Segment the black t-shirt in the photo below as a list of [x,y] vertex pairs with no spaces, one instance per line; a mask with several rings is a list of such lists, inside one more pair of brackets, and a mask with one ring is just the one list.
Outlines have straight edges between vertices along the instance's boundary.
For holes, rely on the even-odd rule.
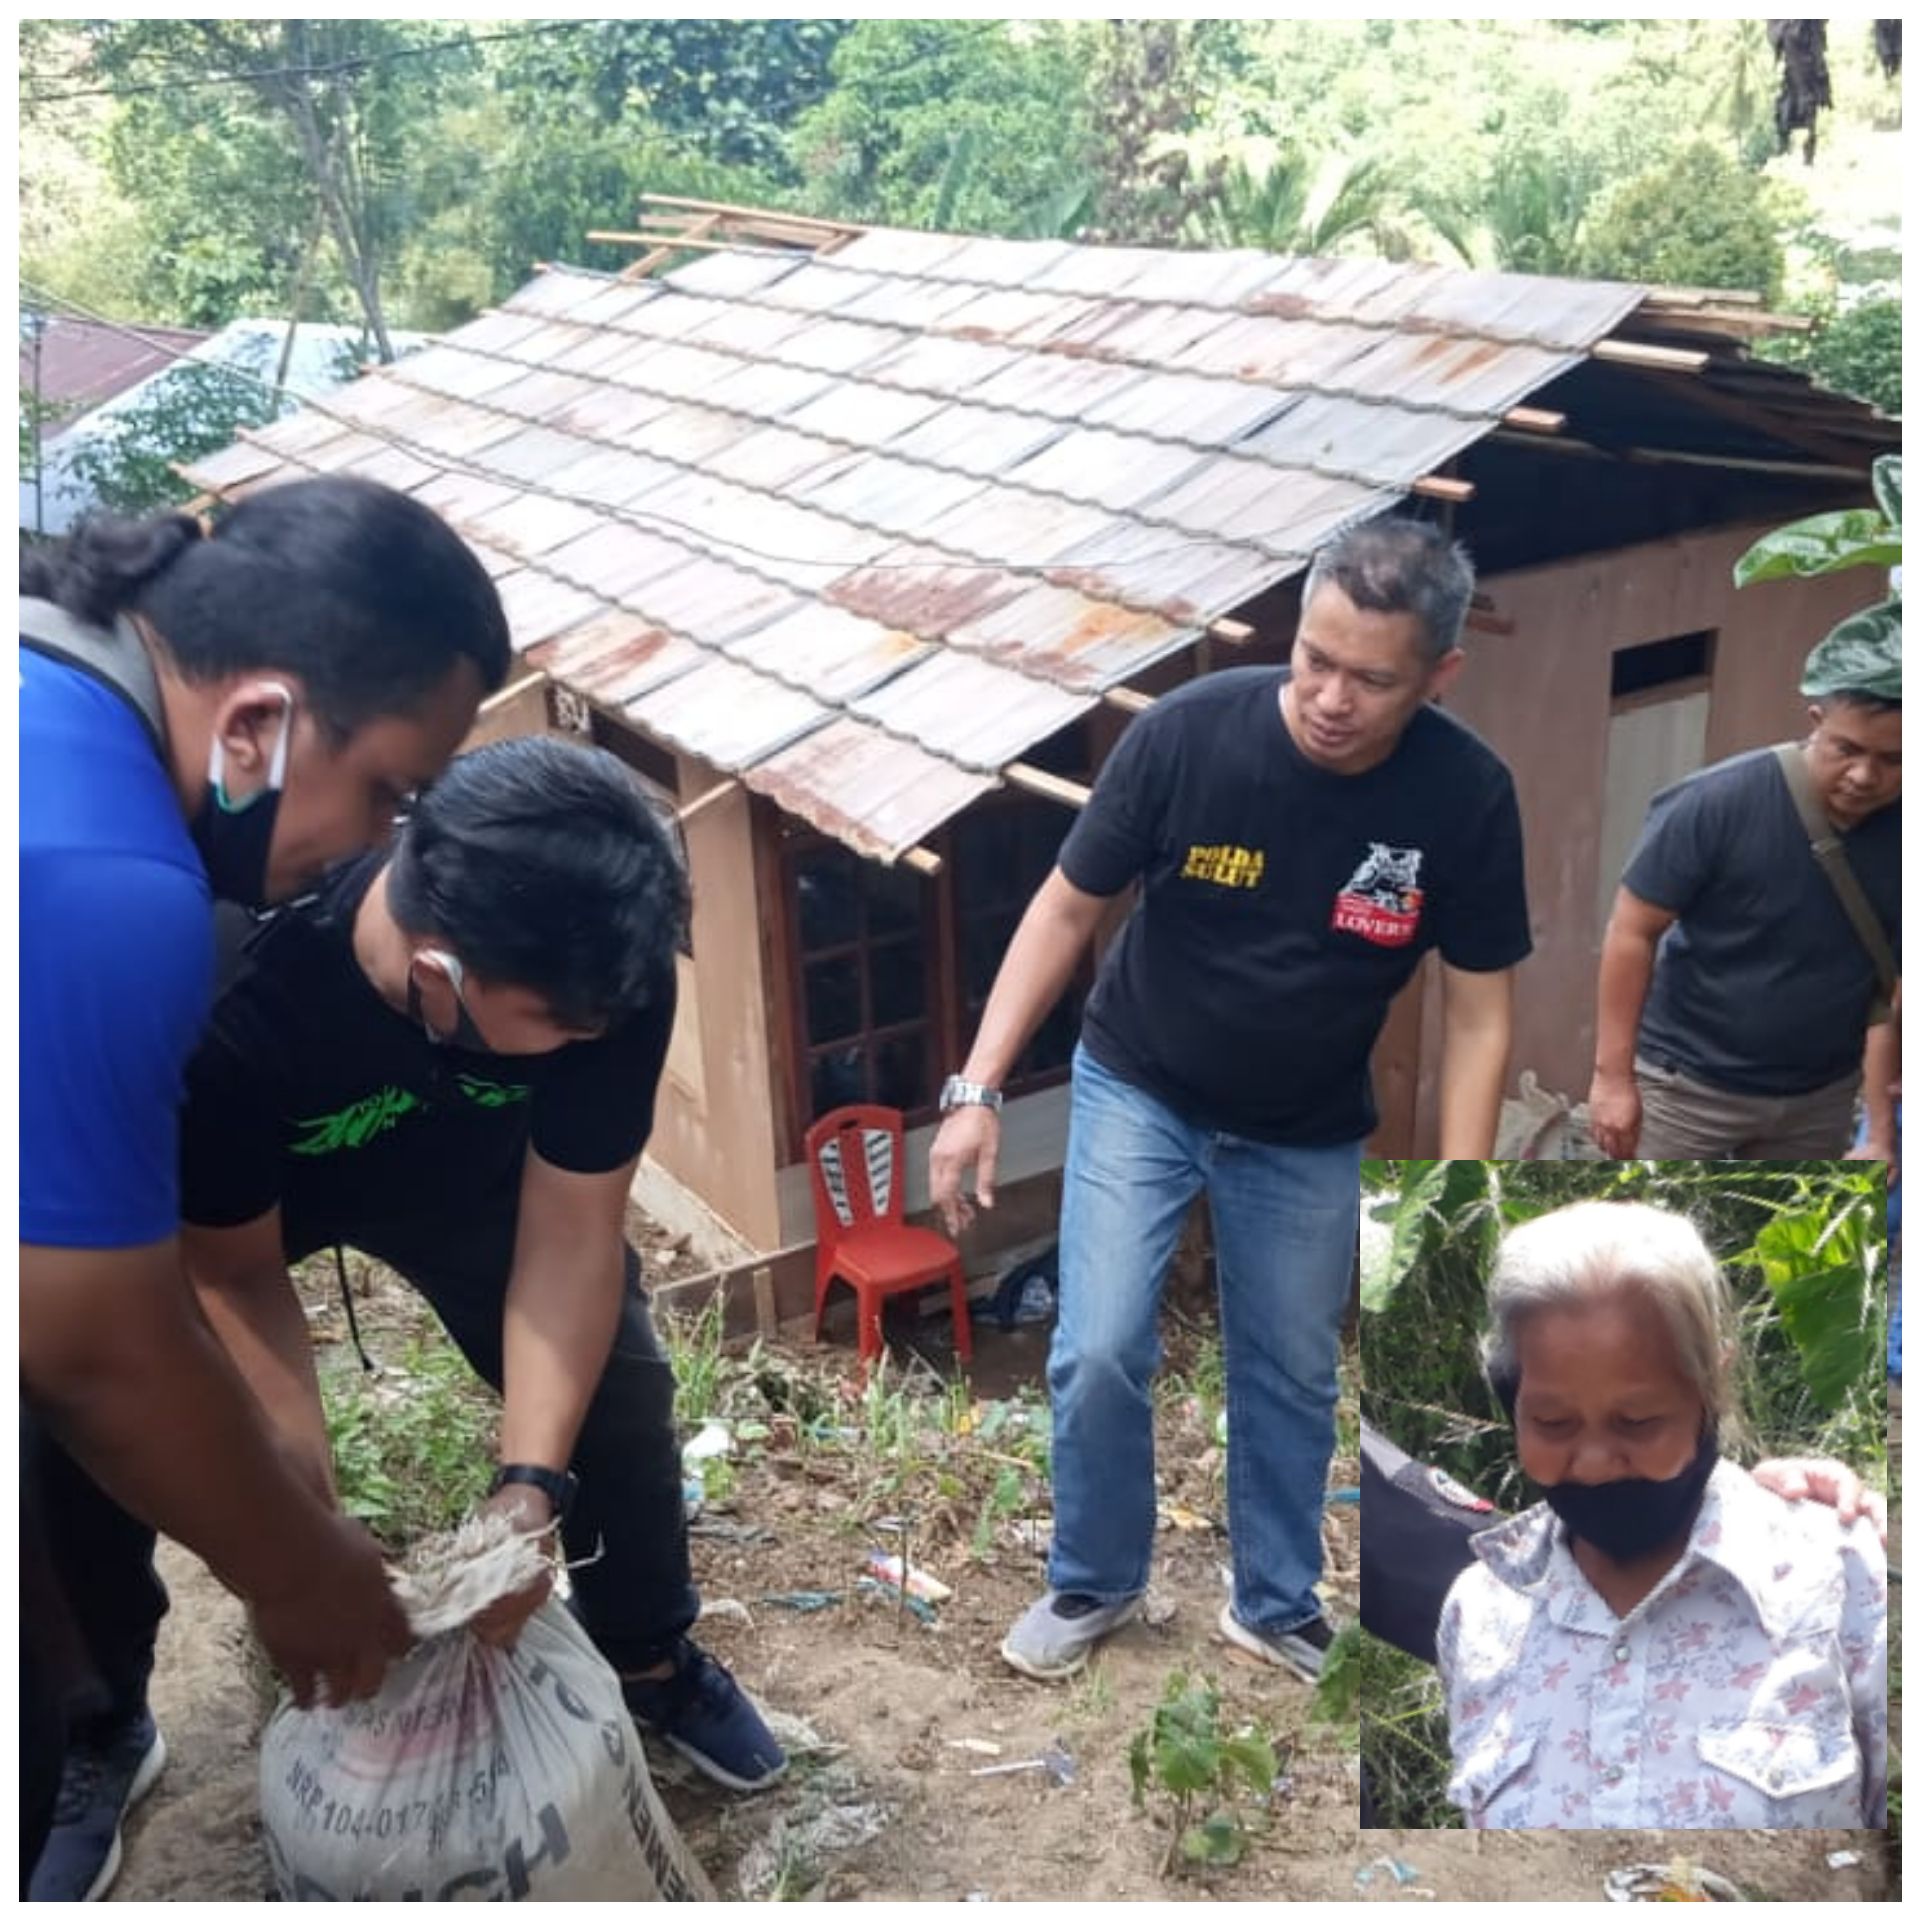
[[188,1223],[216,1227],[243,1224],[279,1205],[303,1247],[436,1220],[464,1223],[489,1206],[515,1203],[528,1145],[559,1169],[588,1175],[620,1168],[645,1145],[674,1016],[674,978],[669,966],[651,1003],[603,1036],[538,1056],[489,1054],[429,1043],[419,1023],[387,1005],[352,953],[352,920],[383,859],[371,854],[337,871],[314,900],[280,910],[247,938],[188,1073],[183,1125],[182,1213]]
[[1102,1065],[1157,1097],[1192,1123],[1278,1144],[1331,1145],[1364,1137],[1376,1122],[1366,1062],[1392,1000],[1430,946],[1463,971],[1500,971],[1530,952],[1519,817],[1509,773],[1484,742],[1436,707],[1421,707],[1387,760],[1360,775],[1331,774],[1303,758],[1278,707],[1286,669],[1243,668],[1205,676],[1171,693],[1130,724],[1061,850],[1060,867],[1076,887],[1109,896],[1142,875],[1142,898],[1105,960],[1083,1023],[1084,1042]]
[[[1877,979],[1872,961],[1813,854],[1783,774],[1768,748],[1706,768],[1656,795],[1622,882],[1636,897],[1680,916],[1661,941],[1638,1037],[1638,1051],[1647,1059],[1730,1091],[1780,1098],[1833,1084],[1858,1070]],[[1897,804],[1880,809],[1842,837],[1847,859],[1897,955],[1900,937],[1900,822]]]

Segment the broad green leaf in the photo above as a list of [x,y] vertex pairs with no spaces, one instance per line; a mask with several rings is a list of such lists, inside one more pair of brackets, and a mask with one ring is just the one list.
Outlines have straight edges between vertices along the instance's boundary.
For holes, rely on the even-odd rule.
[[1737,588],[1775,578],[1816,576],[1864,565],[1891,567],[1901,561],[1901,538],[1898,524],[1891,526],[1877,509],[1859,508],[1816,515],[1790,523],[1761,537],[1735,562],[1734,579]]
[[1408,1161],[1403,1164],[1403,1186],[1389,1213],[1390,1234],[1383,1243],[1377,1235],[1362,1234],[1361,1306],[1366,1312],[1380,1312],[1388,1305],[1423,1249],[1430,1218],[1440,1202],[1452,1163],[1437,1161]]
[[1902,455],[1890,454],[1876,458],[1873,469],[1873,486],[1876,499],[1888,523],[1897,530],[1902,525]]
[[1753,1251],[1778,1307],[1782,1323],[1800,1355],[1802,1377],[1812,1398],[1829,1411],[1836,1411],[1878,1358],[1878,1340],[1869,1311],[1869,1281],[1878,1253],[1868,1234],[1866,1210],[1856,1201],[1829,1223],[1809,1213],[1780,1214],[1759,1232]]
[[1890,642],[1896,647],[1900,645],[1903,633],[1903,602],[1897,599],[1889,599],[1859,611],[1836,624],[1827,637],[1827,644],[1845,646],[1858,645],[1876,652]]
[[1221,1744],[1217,1739],[1190,1738],[1161,1743],[1157,1756],[1157,1768],[1162,1784],[1174,1794],[1190,1794],[1202,1791],[1212,1785],[1218,1776],[1221,1762]]
[[1199,1827],[1191,1829],[1183,1836],[1181,1850],[1186,1858],[1200,1864],[1223,1866],[1235,1866],[1243,1856],[1245,1848],[1245,1834],[1235,1816],[1226,1810],[1215,1810]]
[[1223,1767],[1238,1772],[1257,1793],[1264,1795],[1270,1791],[1277,1776],[1277,1760],[1271,1743],[1256,1733],[1244,1731],[1225,1739],[1221,1748]]

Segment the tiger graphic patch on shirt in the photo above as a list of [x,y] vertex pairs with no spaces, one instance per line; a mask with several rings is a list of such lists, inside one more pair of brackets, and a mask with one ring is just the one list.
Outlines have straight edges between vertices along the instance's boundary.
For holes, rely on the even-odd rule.
[[1417,930],[1424,896],[1419,881],[1423,850],[1393,847],[1379,842],[1370,842],[1368,853],[1336,897],[1331,923],[1334,930],[1351,933],[1383,947],[1400,947],[1412,942]]

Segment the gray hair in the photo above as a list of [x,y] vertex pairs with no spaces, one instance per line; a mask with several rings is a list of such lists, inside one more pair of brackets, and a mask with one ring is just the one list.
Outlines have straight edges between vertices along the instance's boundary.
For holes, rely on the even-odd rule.
[[1335,583],[1358,609],[1386,613],[1413,613],[1419,622],[1429,665],[1458,647],[1475,582],[1474,569],[1465,549],[1428,523],[1397,517],[1366,521],[1335,537],[1314,555],[1302,597],[1303,610],[1323,584]]
[[1647,1204],[1589,1201],[1563,1207],[1517,1226],[1503,1238],[1488,1286],[1490,1325],[1480,1348],[1489,1380],[1518,1383],[1517,1333],[1532,1312],[1586,1302],[1617,1291],[1637,1290],[1657,1308],[1665,1325],[1676,1364],[1697,1392],[1728,1447],[1738,1440],[1740,1423],[1732,1337],[1733,1307],[1723,1273],[1695,1225],[1682,1215]]

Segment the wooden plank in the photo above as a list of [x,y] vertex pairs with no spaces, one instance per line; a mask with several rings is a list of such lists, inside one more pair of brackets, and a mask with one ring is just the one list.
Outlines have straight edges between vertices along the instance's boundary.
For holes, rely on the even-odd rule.
[[753,1270],[751,1281],[753,1293],[756,1333],[762,1341],[772,1341],[778,1334],[778,1319],[772,1266],[763,1264]]
[[897,863],[905,866],[927,878],[934,878],[938,876],[944,864],[941,856],[924,847],[914,847],[897,856]]
[[1011,785],[1038,796],[1050,799],[1078,810],[1084,807],[1092,796],[1092,788],[1020,762],[1015,762],[1002,769],[1002,777]]
[[684,208],[708,214],[774,221],[799,227],[817,228],[829,233],[864,232],[872,229],[862,224],[789,213],[780,210],[709,201],[685,196],[648,192],[641,196],[641,208],[653,206]]
[[1692,307],[1709,304],[1722,304],[1757,307],[1763,306],[1764,298],[1760,293],[1745,289],[1724,289],[1676,286],[1662,286],[1652,289],[1643,302],[1643,306],[1677,306]]
[[683,827],[719,801],[741,790],[741,781],[730,777],[703,792],[677,810],[676,817],[679,824]]
[[1502,416],[1502,426],[1514,431],[1547,434],[1559,434],[1567,425],[1567,415],[1563,412],[1522,406],[1510,409]]
[[1156,697],[1124,686],[1108,689],[1102,697],[1105,703],[1127,713],[1136,715],[1145,712],[1155,704]]
[[544,687],[549,677],[543,669],[538,669],[499,690],[482,701],[476,712],[476,718],[484,718],[537,687]]
[[1256,629],[1247,623],[1227,618],[1212,621],[1206,630],[1209,637],[1233,646],[1241,646],[1251,643],[1256,637]]
[[1596,342],[1588,351],[1593,359],[1650,370],[1691,374],[1705,371],[1713,356],[1703,351],[1658,347],[1611,337]]
[[1464,504],[1472,500],[1476,491],[1473,483],[1439,476],[1426,476],[1413,482],[1410,491],[1419,496],[1439,500],[1452,505]]

